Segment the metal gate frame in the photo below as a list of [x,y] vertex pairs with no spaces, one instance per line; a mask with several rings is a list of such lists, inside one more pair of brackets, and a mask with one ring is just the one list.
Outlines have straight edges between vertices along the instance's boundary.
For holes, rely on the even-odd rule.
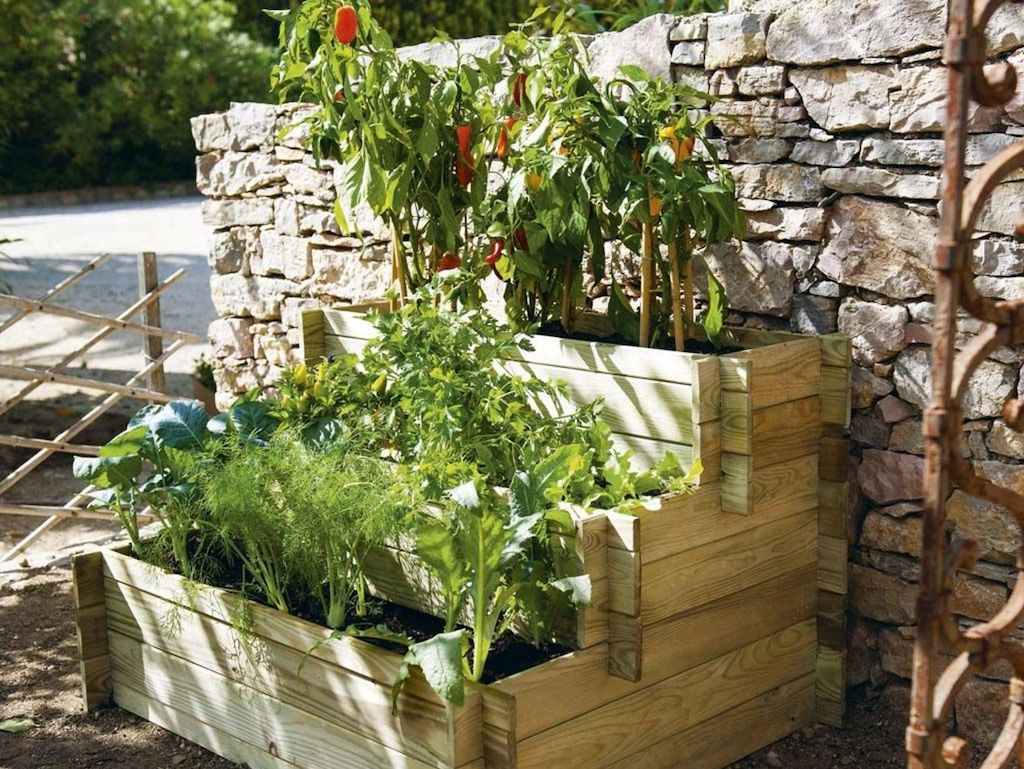
[[[961,631],[952,613],[952,587],[959,569],[975,567],[979,550],[977,542],[947,543],[946,502],[952,488],[1008,509],[1024,531],[1024,496],[979,477],[960,453],[963,428],[962,403],[973,372],[997,347],[1024,344],[1024,301],[993,301],[980,295],[974,285],[971,264],[971,240],[977,221],[997,184],[1024,165],[1024,139],[1008,148],[967,179],[965,164],[969,114],[973,101],[982,106],[999,106],[1010,101],[1017,87],[1017,73],[1006,63],[985,71],[987,48],[986,27],[997,8],[1012,0],[950,0],[944,59],[948,69],[949,88],[945,134],[946,153],[940,231],[934,259],[935,305],[931,400],[923,416],[926,456],[924,488],[925,504],[911,711],[906,743],[909,769],[961,769],[970,758],[970,745],[960,737],[946,734],[956,697],[970,679],[1004,659],[1015,669],[1009,685],[1008,715],[1002,731],[982,764],[982,769],[999,769],[1024,753],[1021,736],[1024,725],[1024,644],[1010,640],[1010,633],[1024,618],[1024,573],[1019,577],[1007,603],[990,621]],[[960,351],[956,350],[957,316],[959,308],[986,324],[976,338]],[[1005,404],[1003,417],[1011,428],[1024,431],[1024,399],[1010,399]],[[957,657],[942,671],[939,648],[952,649]],[[1024,550],[1017,557],[1017,570],[1024,572]],[[1023,218],[1016,224],[1016,236],[1024,237]]]

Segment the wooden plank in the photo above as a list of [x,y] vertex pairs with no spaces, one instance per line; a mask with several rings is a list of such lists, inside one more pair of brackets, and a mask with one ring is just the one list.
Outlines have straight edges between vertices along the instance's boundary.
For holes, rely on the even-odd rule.
[[250,745],[271,746],[275,755],[298,766],[328,769],[379,769],[384,766],[400,769],[430,769],[433,765],[403,754],[365,737],[357,731],[332,724],[248,687],[117,633],[111,633],[111,651],[114,662],[115,702],[122,684],[174,709],[193,714],[197,719]]
[[834,593],[845,594],[847,590],[848,576],[848,544],[845,536],[837,537],[823,535],[818,537],[818,558],[819,568],[818,585],[823,589]]
[[703,361],[714,361],[707,356],[657,349],[644,350],[633,346],[559,338],[541,335],[532,335],[530,341],[535,350],[523,352],[515,358],[523,362],[553,366],[682,384],[692,384],[694,380],[694,368]]
[[323,310],[323,334],[367,340],[374,338],[378,333],[376,328],[363,317],[359,307],[355,306],[347,309],[332,308]]
[[822,481],[843,482],[847,480],[849,469],[850,443],[848,438],[835,435],[826,435],[821,438],[819,449],[819,475]]
[[816,715],[819,722],[831,726],[840,727],[844,726],[846,688],[845,663],[845,652],[841,649],[837,650],[819,646],[817,654],[816,675]]
[[641,576],[641,559],[639,553],[618,549],[609,549],[607,578],[608,588],[608,611],[636,618],[640,614],[642,581]]
[[[354,729],[377,742],[441,768],[450,764],[455,751],[460,762],[479,757],[479,720],[474,724],[473,704],[457,714],[457,751],[450,742],[448,714],[444,705],[409,696],[400,697],[398,716],[392,713],[390,686],[369,680],[267,639],[247,639],[230,625],[185,609],[175,611],[173,605],[130,586],[107,580],[107,601],[110,631],[166,653],[189,660],[190,664],[231,680],[336,726]],[[474,715],[479,719],[479,704]]]
[[819,484],[819,532],[827,536],[845,538],[847,534],[847,509],[849,486],[848,482],[838,482],[822,480]]
[[[510,362],[502,366],[511,373],[523,376],[532,376],[548,381],[564,381],[570,402],[579,406],[589,404],[600,398],[604,400],[605,405],[601,415],[614,432],[665,441],[692,445],[694,432],[693,424],[701,419],[710,420],[712,415],[694,414],[692,410],[692,386],[565,369],[539,365]],[[651,409],[651,404],[658,404],[656,409]]]
[[824,423],[848,427],[850,423],[852,404],[852,395],[850,375],[850,367],[821,366],[821,416]]
[[[817,602],[816,567],[812,564],[661,622],[643,628],[643,663],[644,685],[648,686],[756,640],[815,616]],[[515,695],[518,706],[518,735],[522,739],[588,712],[641,689],[641,685],[607,675],[608,651],[606,646],[600,645],[561,658],[502,680],[489,686]],[[551,690],[559,691],[559,697],[551,698]]]
[[[204,586],[197,592],[194,585],[183,578],[113,551],[103,551],[105,575],[116,581],[230,625],[233,618],[247,612],[250,631],[253,637],[268,639],[314,658],[321,660],[387,686],[395,680],[401,666],[401,657],[355,639],[348,638],[334,639],[330,630],[257,604],[244,602],[238,595],[221,589]],[[415,676],[405,685],[408,693],[428,702],[444,703],[428,685]]]
[[726,391],[722,393],[722,447],[725,452],[752,456],[754,469],[814,453],[820,441],[821,428],[819,399],[817,395],[757,410],[753,409],[753,400],[750,394]]
[[[811,674],[760,695],[698,725],[672,735],[629,759],[629,769],[719,769],[793,732],[814,721],[814,680]],[[620,769],[621,763],[602,763],[598,769]]]
[[819,339],[821,343],[822,355],[822,366],[834,366],[850,368],[852,353],[852,340],[843,334],[832,334],[822,335]]
[[751,643],[524,740],[519,745],[519,769],[545,769],[549,767],[629,765],[632,758],[660,740],[714,718],[758,695],[765,693],[814,671],[816,658],[815,628],[812,619]]
[[702,423],[718,420],[720,416],[721,393],[720,376],[720,365],[716,359],[710,357],[694,361],[693,366],[691,413],[696,415],[695,422]]
[[642,598],[642,617],[647,625],[711,602],[816,561],[817,549],[817,511],[813,508],[748,531],[645,565]]
[[91,712],[109,701],[112,691],[110,674],[111,670],[107,638],[107,624],[103,577],[103,555],[97,551],[77,556],[72,561],[73,594],[76,613],[76,635],[84,712]]
[[517,704],[515,698],[505,693],[486,687],[482,693],[483,741],[483,760],[487,769],[517,769]]
[[301,333],[300,350],[300,356],[307,366],[312,366],[329,355],[336,354],[336,351],[328,352],[324,332],[324,317],[325,311],[318,309],[308,309],[302,311],[300,317],[300,329]]
[[818,499],[817,455],[813,454],[761,468],[754,472],[750,457],[734,454],[723,454],[723,478],[721,486],[722,507],[725,512],[745,515],[772,510],[781,505],[791,510],[802,507],[805,499],[810,499],[814,505]]
[[253,769],[295,769],[296,765],[286,761],[258,747],[245,742],[219,729],[214,728],[185,712],[171,708],[138,691],[121,681],[118,686],[117,701],[119,707],[192,742],[226,759]]
[[639,682],[643,675],[643,622],[639,616],[628,616],[612,612],[608,614],[609,633],[607,646],[608,662],[608,671],[611,675],[630,682]]
[[[721,390],[747,392],[751,395],[753,409],[760,409],[789,401],[817,395],[821,384],[821,344],[814,338],[798,338],[798,339],[769,347],[749,350],[722,357]],[[730,361],[747,361],[749,365],[735,364]]]
[[845,645],[846,615],[846,596],[819,589],[817,619],[819,644],[825,647],[838,650],[844,649]]

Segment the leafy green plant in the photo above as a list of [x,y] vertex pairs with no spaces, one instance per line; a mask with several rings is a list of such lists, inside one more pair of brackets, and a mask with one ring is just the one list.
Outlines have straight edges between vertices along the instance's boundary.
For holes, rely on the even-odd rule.
[[[461,704],[464,697],[464,680],[481,681],[494,640],[511,627],[516,615],[516,596],[549,572],[532,566],[530,562],[548,505],[543,496],[544,485],[567,471],[568,454],[559,455],[539,468],[540,478],[523,473],[510,490],[507,504],[496,498],[494,492],[471,480],[450,491],[447,518],[427,521],[419,526],[417,552],[442,584],[446,621],[445,632],[425,642],[411,646],[406,661],[420,666],[431,685],[452,704]],[[556,589],[570,591],[579,603],[589,603],[589,577],[570,577],[552,584]],[[456,618],[465,614],[473,619],[467,636],[455,627]]]
[[194,374],[195,379],[203,386],[212,391],[216,390],[216,382],[214,376],[214,372],[213,365],[205,355],[200,355],[195,363]]
[[157,542],[167,542],[174,564],[190,579],[199,577],[199,565],[195,560],[196,548],[189,545],[190,536],[205,534],[202,524],[205,518],[200,481],[209,470],[223,461],[230,448],[227,438],[237,443],[264,442],[277,428],[278,422],[267,414],[267,404],[241,401],[224,414],[211,421],[201,405],[193,401],[176,401],[163,405],[150,405],[139,411],[129,422],[127,429],[102,447],[98,457],[76,457],[73,466],[75,477],[90,482],[100,489],[94,494],[95,504],[115,511],[138,556],[150,552],[139,536],[139,512],[145,509],[152,512],[164,524]]
[[292,443],[291,467],[279,477],[280,491],[290,513],[290,524],[285,541],[287,558],[296,564],[310,594],[320,597],[327,626],[334,628],[344,628],[354,595],[356,616],[365,618],[367,597],[364,572],[365,561],[371,549],[385,544],[400,532],[410,515],[406,510],[409,502],[393,471],[380,461],[336,452],[318,453]]
[[593,34],[611,30],[622,30],[654,14],[663,13],[678,15],[690,15],[726,10],[726,0],[603,0],[596,2],[582,2],[578,0],[544,0],[537,4],[545,10],[542,20],[549,27],[560,14],[564,18],[566,27],[578,33]]

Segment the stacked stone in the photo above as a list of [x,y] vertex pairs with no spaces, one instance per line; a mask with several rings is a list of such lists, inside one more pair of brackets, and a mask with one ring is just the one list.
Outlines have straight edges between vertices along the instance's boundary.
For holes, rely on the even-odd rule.
[[333,211],[335,165],[326,160],[318,165],[307,149],[301,127],[287,132],[289,126],[301,125],[303,109],[294,105],[235,104],[225,113],[201,116],[193,120],[193,132],[198,152],[197,181],[200,192],[208,197],[203,206],[204,221],[214,229],[210,258],[212,299],[220,318],[209,327],[220,405],[225,406],[241,392],[272,385],[283,367],[298,361],[299,315],[303,307],[363,301],[380,297],[389,285],[391,272],[386,234],[367,210],[357,212],[356,223],[361,237],[343,236]]
[[[928,397],[933,292],[930,263],[937,234],[946,76],[941,61],[946,0],[738,0],[727,13],[682,19],[671,34],[674,78],[714,95],[719,154],[731,165],[749,222],[744,243],[716,248],[706,260],[725,285],[734,322],[813,333],[839,331],[852,337],[854,348],[852,437],[854,448],[849,535],[852,543],[849,682],[904,695],[910,673],[919,564],[923,454],[921,413]],[[967,437],[963,451],[983,475],[1024,492],[1024,440],[999,418],[1005,398],[1021,394],[1021,349],[1001,349],[985,362],[971,383],[965,405]],[[982,562],[958,582],[953,608],[964,625],[990,618],[1002,605],[1017,575],[1013,566],[1021,541],[1018,527],[1007,513],[956,491],[948,506],[955,537],[979,540]],[[1001,298],[1024,297],[1024,246],[1011,238],[1024,203],[1024,183],[1019,175],[1000,187],[981,219],[973,262],[981,294]],[[958,700],[957,723],[966,736],[991,739],[1004,719],[1006,669],[995,669],[969,685]],[[1024,99],[1020,96],[1005,109],[974,108],[967,164],[978,168],[1024,135]],[[1010,61],[1024,77],[1024,7],[1004,7],[989,26],[993,61]],[[961,346],[980,331],[979,322],[961,318]]]

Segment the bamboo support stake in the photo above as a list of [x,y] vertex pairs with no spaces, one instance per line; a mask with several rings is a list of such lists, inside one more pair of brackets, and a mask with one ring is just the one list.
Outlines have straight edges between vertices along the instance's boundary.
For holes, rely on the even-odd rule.
[[652,322],[654,281],[655,277],[654,252],[655,247],[653,225],[646,222],[643,226],[641,278],[640,336],[639,341],[639,347],[649,347]]
[[[118,316],[116,320],[129,320],[144,307],[169,288],[177,283],[187,272],[183,269],[179,269],[171,275],[145,296],[142,297]],[[105,327],[97,332],[77,349],[67,355],[47,370],[47,374],[56,374],[63,371],[89,350],[116,330],[110,327]],[[23,400],[32,392],[45,382],[39,381],[33,381],[26,384],[23,388],[0,404],[0,415],[4,414]]]
[[686,332],[683,315],[682,284],[679,256],[678,239],[668,243],[668,255],[671,267],[671,287],[674,336],[676,350],[681,352],[685,350]]
[[0,294],[0,305],[6,305],[31,312],[37,312],[91,323],[123,331],[128,331],[166,338],[172,338],[192,343],[200,341],[198,336],[190,333],[159,328],[147,325],[117,320],[96,314],[65,308],[52,306],[39,302],[35,302],[7,294]]
[[[45,304],[75,284],[83,278],[95,271],[106,263],[111,256],[108,254],[102,254],[85,265],[81,269],[52,288],[39,297],[36,302]],[[28,310],[20,310],[0,325],[0,334],[7,330],[32,313]]]
[[[124,393],[113,393],[106,398],[74,424],[53,439],[54,442],[68,441],[85,429],[125,397]],[[0,484],[0,494],[4,494],[54,453],[51,449],[45,449],[40,451],[9,474]],[[125,383],[129,387],[145,379],[152,366],[163,363],[182,348],[186,342],[180,340],[173,343],[159,360],[144,368]],[[167,397],[160,393],[160,398]]]
[[[4,503],[0,503],[0,514],[63,519],[68,518],[75,518],[91,520],[116,520],[116,512],[109,510],[98,510],[69,506],[52,506]],[[139,513],[138,517],[148,520],[153,516],[149,514]],[[5,553],[0,562],[9,558],[11,554]]]
[[[140,255],[138,265],[139,293],[140,298],[151,294],[159,284],[157,258],[154,252],[146,252]],[[147,334],[143,340],[143,355],[144,365],[159,359],[163,352],[163,337]],[[152,301],[147,303],[142,310],[142,324],[158,328],[161,328],[161,314],[159,298],[155,297]],[[159,365],[152,370],[148,377],[149,388],[159,392],[167,392],[166,377],[163,366]]]

